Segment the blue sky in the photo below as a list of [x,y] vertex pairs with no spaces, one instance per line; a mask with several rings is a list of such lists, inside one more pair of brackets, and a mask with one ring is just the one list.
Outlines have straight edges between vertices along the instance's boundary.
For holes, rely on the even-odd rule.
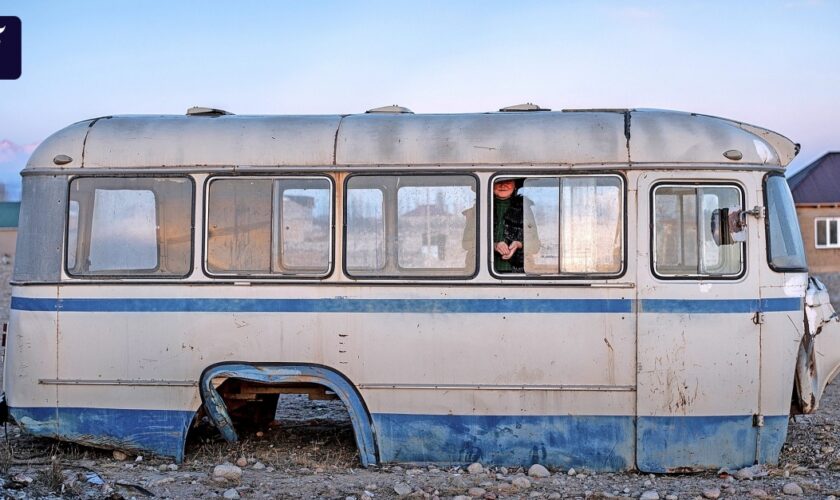
[[58,129],[84,118],[121,113],[183,113],[192,105],[219,107],[238,114],[297,114],[354,113],[395,102],[419,113],[480,112],[528,101],[550,108],[654,107],[719,115],[771,128],[802,144],[802,152],[791,167],[794,171],[827,151],[840,149],[840,1],[826,0],[654,2],[562,1],[282,2],[3,0],[0,15],[20,16],[23,27],[23,74],[18,81],[0,81],[0,182],[13,183],[34,145]]

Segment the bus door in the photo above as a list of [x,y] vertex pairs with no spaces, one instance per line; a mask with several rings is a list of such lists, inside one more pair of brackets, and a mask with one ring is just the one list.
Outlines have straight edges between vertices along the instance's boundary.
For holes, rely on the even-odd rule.
[[637,381],[637,467],[648,472],[675,472],[706,468],[753,465],[756,456],[759,416],[760,370],[760,306],[757,270],[753,264],[761,256],[755,219],[741,214],[743,208],[758,204],[752,179],[724,180],[712,173],[694,173],[690,182],[671,172],[642,174],[638,180],[639,234]]

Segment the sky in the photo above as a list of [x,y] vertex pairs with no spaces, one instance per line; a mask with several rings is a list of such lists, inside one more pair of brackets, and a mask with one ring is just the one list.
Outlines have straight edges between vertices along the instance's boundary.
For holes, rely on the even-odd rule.
[[664,108],[722,116],[772,129],[803,145],[788,171],[796,171],[828,151],[840,151],[840,0],[724,1],[357,1],[241,1],[237,2],[146,0],[0,0],[0,16],[18,16],[22,22],[23,69],[19,80],[0,80],[0,178],[14,198],[19,191],[19,173],[34,148],[50,134],[81,119],[114,114],[181,114],[194,105],[221,108],[237,114],[315,114],[358,113],[379,106],[399,104],[419,113],[485,112],[529,101],[554,110],[577,108]]

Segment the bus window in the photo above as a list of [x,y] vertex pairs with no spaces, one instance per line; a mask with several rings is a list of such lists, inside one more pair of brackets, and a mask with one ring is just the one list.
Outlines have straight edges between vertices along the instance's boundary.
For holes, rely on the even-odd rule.
[[348,273],[352,275],[385,276],[470,276],[475,271],[475,178],[463,175],[435,176],[418,175],[396,176],[374,176],[360,175],[351,177],[347,184],[346,260]]
[[259,178],[243,177],[239,178],[216,178],[211,181],[208,189],[207,244],[207,268],[210,273],[224,275],[322,275],[328,273],[330,267],[332,212],[331,182],[325,178]]
[[689,185],[659,185],[654,190],[653,200],[654,256],[654,272],[659,276],[702,277],[738,277],[744,270],[745,245],[743,241],[745,234],[721,237],[718,233],[721,214],[725,214],[727,221],[733,220],[724,227],[735,229],[743,206],[741,190],[735,186]]
[[187,178],[96,178],[90,177],[71,180],[66,259],[68,274],[75,276],[127,275],[184,276],[189,273],[191,266],[192,233],[191,226],[192,182]]
[[[616,275],[622,273],[624,237],[622,178],[613,175],[600,176],[568,175],[564,176],[536,176],[515,179],[516,192],[509,203],[517,210],[521,203],[521,221],[512,219],[509,208],[504,215],[498,214],[498,204],[505,201],[494,195],[494,271],[498,273],[523,272],[529,276]],[[507,224],[522,224],[523,241],[522,254],[523,269],[519,269],[515,255],[508,260],[514,264],[506,267],[495,248],[496,242],[505,231]],[[499,178],[493,182],[504,182],[507,178]]]
[[807,270],[806,258],[797,217],[792,196],[786,180],[783,175],[768,175],[765,180],[765,202],[767,209],[766,219],[768,238],[768,262],[771,268],[777,271],[803,271]]

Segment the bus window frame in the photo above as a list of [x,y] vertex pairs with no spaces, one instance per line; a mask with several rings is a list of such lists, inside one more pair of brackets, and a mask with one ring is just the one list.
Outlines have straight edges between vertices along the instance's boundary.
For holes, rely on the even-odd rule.
[[[487,209],[486,223],[489,229],[487,237],[488,247],[487,267],[491,276],[501,282],[530,280],[539,281],[604,280],[620,279],[626,275],[629,266],[628,259],[628,199],[627,195],[628,185],[626,175],[620,171],[600,171],[582,170],[580,171],[564,171],[558,172],[530,171],[516,172],[500,171],[492,175],[488,181],[487,192],[489,203]],[[622,233],[621,268],[618,273],[564,273],[539,275],[523,273],[497,273],[494,268],[494,247],[492,243],[494,222],[494,200],[493,187],[495,182],[507,178],[518,179],[539,178],[580,177],[617,177],[622,185],[620,191],[622,199],[621,210]]]
[[[321,281],[327,280],[333,275],[336,265],[335,258],[336,244],[336,183],[334,177],[324,172],[290,172],[286,173],[264,172],[248,172],[247,174],[225,173],[211,174],[204,180],[203,191],[203,201],[201,251],[201,265],[203,274],[208,278],[218,281],[226,280],[237,281],[286,281],[290,280]],[[330,190],[330,200],[329,265],[326,272],[317,274],[283,273],[261,274],[254,273],[248,274],[239,272],[225,273],[218,273],[210,271],[207,264],[208,255],[209,225],[209,191],[210,185],[214,180],[245,179],[269,179],[275,181],[279,179],[325,179],[329,182]],[[269,256],[273,262],[275,256]],[[272,206],[274,201],[272,196]]]
[[[739,191],[742,210],[746,210],[746,186],[732,179],[719,181],[712,180],[694,181],[682,181],[678,179],[668,179],[653,183],[650,187],[648,207],[650,228],[649,243],[649,263],[651,275],[658,280],[669,281],[737,281],[743,279],[748,272],[749,260],[749,236],[743,243],[742,259],[743,265],[739,273],[735,275],[713,275],[709,274],[681,275],[662,275],[657,272],[655,265],[656,246],[655,245],[656,233],[654,200],[657,189],[664,186],[683,187],[733,187]],[[749,228],[747,228],[747,234],[749,235]]]
[[[806,273],[809,271],[807,265],[807,248],[805,248],[805,243],[803,240],[803,249],[806,267],[782,267],[776,266],[772,263],[771,246],[770,240],[771,236],[770,223],[770,218],[769,213],[765,213],[764,222],[765,236],[765,256],[768,267],[773,271],[777,273],[785,273],[789,272]],[[769,208],[768,199],[767,182],[770,177],[780,177],[786,182],[788,181],[782,172],[769,172],[762,177],[762,201],[766,212]],[[802,238],[801,227],[798,232],[800,238]],[[797,225],[798,223],[798,213],[794,213],[797,215]]]
[[[344,178],[342,197],[344,201],[342,208],[343,217],[342,224],[342,274],[348,279],[354,281],[365,281],[369,280],[382,281],[449,281],[460,282],[473,280],[479,275],[480,267],[480,237],[481,231],[479,214],[478,210],[481,202],[481,181],[478,175],[472,171],[454,171],[444,172],[429,170],[414,170],[410,171],[386,170],[384,171],[363,171],[351,173]],[[472,273],[460,275],[434,275],[427,273],[420,273],[412,270],[411,274],[397,275],[393,274],[383,275],[350,274],[347,265],[347,214],[348,184],[351,179],[358,177],[450,177],[459,176],[472,178],[475,183],[475,242],[476,248]],[[387,210],[382,212],[385,220],[388,216]],[[441,268],[431,272],[441,272]],[[398,213],[392,216],[397,219]],[[398,196],[395,191],[394,196]]]
[[[159,174],[122,174],[102,173],[70,176],[67,180],[67,184],[62,259],[62,268],[67,279],[86,281],[129,280],[156,281],[162,280],[169,281],[184,280],[188,279],[193,275],[195,267],[195,250],[196,196],[197,192],[195,179],[190,175],[185,173]],[[117,273],[75,274],[71,273],[68,267],[69,224],[70,218],[71,190],[72,183],[79,179],[162,179],[167,178],[188,179],[191,188],[190,203],[190,238],[189,261],[186,274],[181,275],[167,274],[137,274]],[[158,257],[158,265],[151,271],[153,272],[160,268],[160,238],[156,241]],[[77,234],[77,246],[81,238]],[[80,258],[77,250],[75,258]],[[81,210],[78,217],[81,223]],[[156,210],[156,219],[160,212]],[[159,221],[156,222],[159,228]]]

